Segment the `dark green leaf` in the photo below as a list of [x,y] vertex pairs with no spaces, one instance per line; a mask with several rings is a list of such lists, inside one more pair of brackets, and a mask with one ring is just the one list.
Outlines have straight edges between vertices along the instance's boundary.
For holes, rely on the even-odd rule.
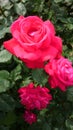
[[9,111],[6,115],[6,116],[3,121],[3,124],[7,126],[8,126],[16,122],[16,118],[17,118],[15,114],[16,113],[10,112]]
[[12,111],[15,107],[15,102],[13,98],[9,95],[5,94],[1,94],[3,95],[0,95],[0,111],[7,112]]
[[68,87],[67,92],[67,98],[68,100],[73,102],[73,87]]
[[43,125],[43,129],[41,130],[51,130],[51,126],[47,123],[45,122]]
[[9,127],[1,125],[0,128],[0,130],[9,130]]
[[48,78],[46,74],[43,70],[44,69],[34,69],[36,70],[32,70],[32,77],[34,81],[38,84],[45,85],[47,82]]
[[8,79],[9,77],[9,72],[5,70],[1,70],[0,73],[0,79]]

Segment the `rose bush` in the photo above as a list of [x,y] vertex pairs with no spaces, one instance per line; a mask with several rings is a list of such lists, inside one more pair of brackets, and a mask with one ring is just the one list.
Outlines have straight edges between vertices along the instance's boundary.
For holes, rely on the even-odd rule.
[[49,76],[49,82],[52,88],[54,88],[58,87],[63,91],[65,91],[68,86],[72,86],[73,84],[73,70],[72,63],[67,59],[63,57],[59,58],[61,59],[55,59],[51,61],[45,66],[45,71],[49,74],[50,78]]
[[[40,16],[43,20],[47,20],[50,19],[53,23],[54,24],[56,29],[57,35],[62,37],[63,41],[63,55],[73,62],[73,0],[63,0],[65,1],[59,0],[8,0],[0,0],[0,130],[29,130],[72,130],[73,128],[73,85],[70,87],[65,87],[68,88],[64,92],[57,88],[53,89],[48,83],[48,77],[51,77],[47,72],[46,75],[43,69],[29,69],[28,66],[22,65],[26,62],[25,61],[21,62],[16,58],[7,52],[7,50],[4,50],[3,46],[3,42],[10,39],[11,35],[9,31],[10,24],[13,23],[13,24],[19,19],[19,15],[24,15],[25,18],[26,19],[28,15],[35,15]],[[45,86],[50,89],[51,89],[50,93],[52,94],[53,99],[46,109],[38,110],[26,110],[25,106],[24,105],[22,106],[19,98],[17,93],[18,89],[22,86],[26,86],[31,82],[35,83],[34,84],[36,88],[38,84],[40,86]],[[50,63],[49,61],[45,60],[44,62],[40,61],[41,58],[32,61],[28,60],[31,65],[30,67],[37,67],[39,68],[43,66],[42,64],[45,62],[45,64]],[[18,18],[14,23],[13,21],[17,18]],[[33,125],[28,125],[27,123],[31,124]],[[44,52],[46,51],[44,47]],[[36,119],[36,115],[37,117],[37,122]],[[12,36],[14,38],[13,33]],[[43,39],[43,37],[40,38]],[[47,21],[42,21],[45,22]],[[15,27],[16,29],[16,24]],[[22,117],[23,114],[23,119]]]
[[26,108],[28,110],[33,110],[34,109],[41,110],[47,107],[47,106],[50,102],[51,99],[52,101],[52,97],[50,93],[49,95],[49,90],[45,87],[41,87],[39,86],[35,87],[33,83],[30,83],[28,86],[22,87],[18,90],[19,95],[21,100],[21,104],[23,104]]
[[55,30],[53,25],[49,20],[45,21],[44,21],[40,18],[36,16],[31,16],[25,17],[21,16],[14,22],[13,22],[10,29],[12,34],[12,39],[11,39],[8,41],[4,42],[4,46],[6,49],[17,57],[21,59],[27,66],[27,67],[32,68],[42,68],[44,66],[44,62],[50,60],[48,59],[52,59],[56,57],[60,57],[60,56],[62,52],[62,42],[61,38],[55,35]]

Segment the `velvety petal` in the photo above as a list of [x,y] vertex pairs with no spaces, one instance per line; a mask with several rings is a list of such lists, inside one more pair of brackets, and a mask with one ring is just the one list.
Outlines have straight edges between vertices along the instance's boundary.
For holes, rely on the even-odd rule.
[[52,76],[53,74],[54,76],[54,72],[56,69],[56,65],[54,64],[57,64],[53,61],[55,63],[51,64],[49,61],[48,65],[47,63],[44,68],[46,72],[47,73]]
[[31,59],[31,61],[36,59],[39,58],[40,54],[41,53],[36,52],[38,53],[38,55],[35,53],[29,53],[25,51],[24,50],[20,45],[15,39],[12,39],[6,42],[4,42],[4,47],[10,52],[16,56],[21,59]]
[[40,68],[44,68],[44,63],[40,61],[34,60],[36,61],[29,61],[31,60],[27,61],[23,59],[22,60],[26,65],[28,68],[33,68],[31,69]]
[[54,26],[51,21],[48,20],[44,22],[44,23],[53,35],[55,35],[55,30]]
[[54,36],[52,39],[52,43],[51,41],[52,44],[51,45],[57,49],[60,55],[62,52],[62,39],[60,37]]
[[14,49],[18,44],[13,38],[9,40],[4,42],[4,44],[3,44],[6,49],[11,53],[14,55],[15,55]]
[[22,16],[21,16],[14,22],[13,22],[10,28],[11,33],[13,34],[15,30],[21,31],[20,30],[20,25],[19,25],[21,20],[25,18]]
[[39,52],[32,53],[34,52],[30,52],[30,53],[26,51],[19,45],[15,47],[14,50],[15,55],[21,59],[23,59],[25,62],[26,59],[29,60],[31,59],[31,62],[37,59],[39,59],[40,55],[41,52],[37,53]]
[[66,91],[66,86],[62,83],[58,81],[56,77],[51,77],[53,76],[49,77],[49,80],[48,80],[51,87],[51,88],[55,89],[53,88],[59,88],[63,91]]
[[50,45],[46,50],[45,52],[43,49],[42,53],[43,51],[42,56],[43,61],[47,61],[47,60],[51,59],[51,60],[57,56],[58,52],[58,50],[54,47]]
[[44,38],[43,36],[39,42],[39,44],[37,44],[37,47],[41,49],[45,49],[50,47],[49,46],[51,43],[51,35],[49,31],[47,31],[44,36]]

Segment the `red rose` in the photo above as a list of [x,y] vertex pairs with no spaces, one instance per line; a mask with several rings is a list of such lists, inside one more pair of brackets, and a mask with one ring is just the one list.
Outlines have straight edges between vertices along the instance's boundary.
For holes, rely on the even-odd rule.
[[31,126],[31,124],[36,122],[37,120],[37,118],[35,114],[29,111],[25,111],[24,115],[23,116],[23,117],[27,123],[28,122]]
[[44,62],[48,60],[56,57],[61,55],[62,51],[62,43],[61,38],[60,38],[56,36],[55,35],[55,30],[53,25],[49,20],[45,21],[44,21],[40,18],[36,16],[30,16],[26,17],[20,16],[11,26],[11,31],[13,38],[11,40],[4,42],[4,46],[6,49],[17,57],[21,59],[22,61],[26,63],[26,65],[30,68],[42,68],[44,66]]
[[21,100],[21,104],[25,106],[27,110],[31,110],[36,109],[40,110],[46,108],[48,104],[49,104],[51,99],[52,99],[52,97],[49,93],[49,90],[45,87],[43,87],[43,88],[39,86],[35,87],[33,83],[31,83],[27,86],[23,87],[18,90],[18,92],[20,95]]
[[45,71],[50,75],[49,80],[49,82],[52,88],[54,88],[58,87],[63,91],[67,90],[66,89],[66,87],[71,86],[73,85],[73,69],[72,64],[68,59],[61,57],[63,58],[61,58],[57,60],[53,60],[48,63],[45,67]]

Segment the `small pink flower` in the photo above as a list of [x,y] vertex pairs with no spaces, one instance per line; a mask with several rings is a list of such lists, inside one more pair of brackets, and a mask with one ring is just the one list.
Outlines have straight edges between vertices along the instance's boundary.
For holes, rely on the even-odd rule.
[[21,100],[21,104],[23,104],[26,108],[28,110],[38,109],[39,110],[46,108],[47,106],[50,102],[51,99],[52,101],[52,97],[50,93],[49,95],[49,90],[45,87],[41,87],[39,86],[35,87],[33,83],[31,83],[27,86],[23,87],[18,90],[18,92],[20,95]]
[[49,82],[52,88],[54,88],[58,87],[63,91],[67,90],[66,89],[66,87],[71,86],[73,85],[73,70],[72,63],[67,59],[63,57],[59,58],[61,59],[56,60],[56,59],[51,61],[45,66],[45,70],[49,75]]
[[36,122],[37,120],[36,114],[33,113],[29,111],[25,111],[24,115],[23,116],[23,117],[28,124],[29,122],[30,126],[31,124]]

